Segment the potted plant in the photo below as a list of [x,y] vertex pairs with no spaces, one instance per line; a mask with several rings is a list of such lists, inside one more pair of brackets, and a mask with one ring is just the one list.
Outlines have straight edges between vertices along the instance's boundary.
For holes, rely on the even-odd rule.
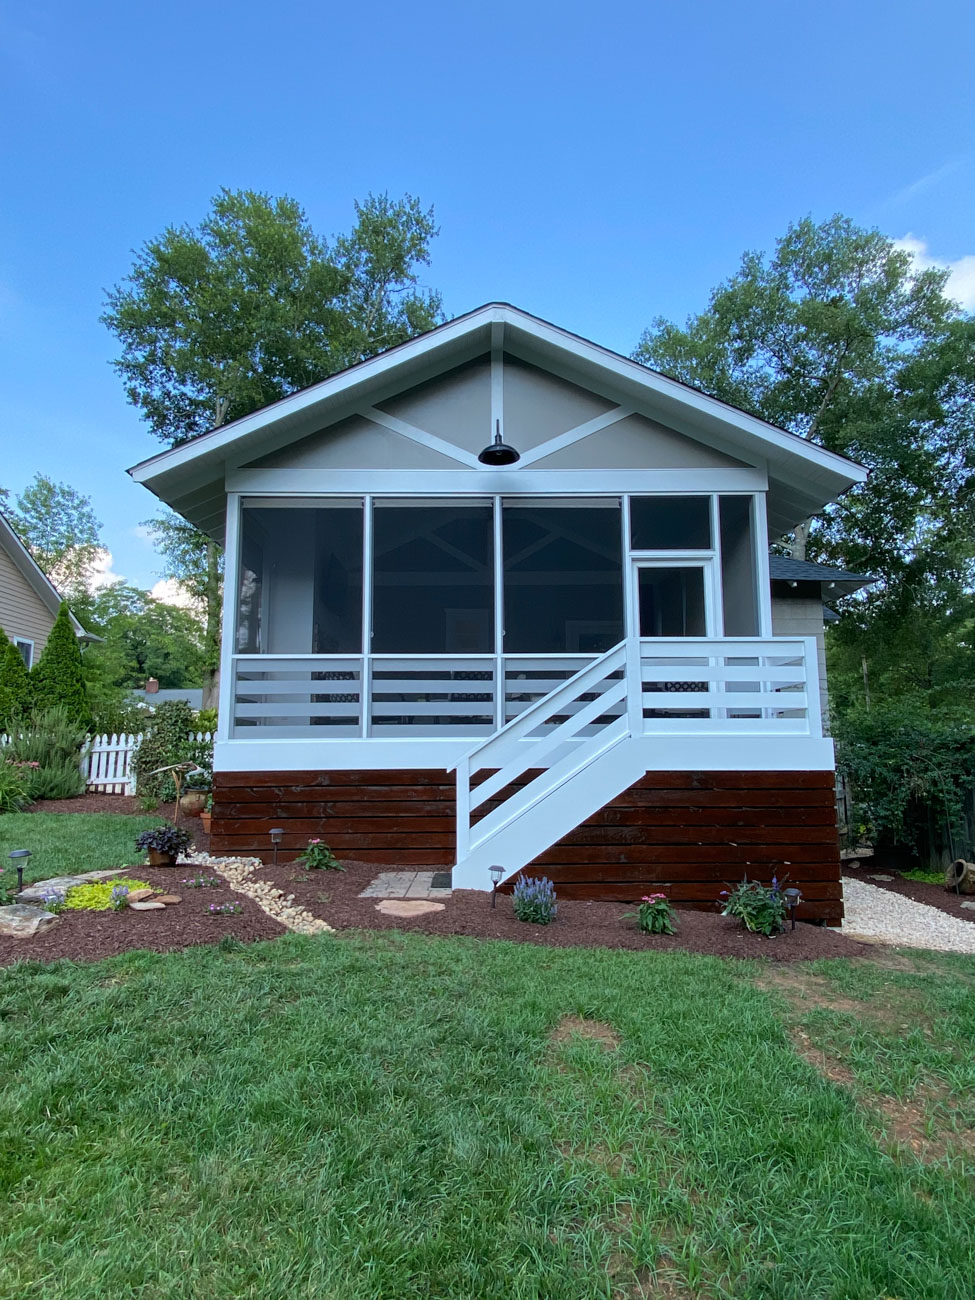
[[183,791],[179,803],[181,811],[188,816],[199,816],[204,811],[211,785],[211,780],[209,774],[201,769],[188,772],[183,783]]
[[201,828],[204,834],[209,835],[211,822],[212,810],[212,793],[207,792],[204,807],[200,814]]
[[136,841],[136,849],[148,853],[149,864],[153,866],[175,866],[179,853],[190,847],[192,842],[190,834],[184,829],[168,825],[164,825],[140,833]]

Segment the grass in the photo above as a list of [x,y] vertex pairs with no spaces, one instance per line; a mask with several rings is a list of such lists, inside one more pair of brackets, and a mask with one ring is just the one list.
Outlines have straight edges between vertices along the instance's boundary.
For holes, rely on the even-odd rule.
[[[886,966],[832,961],[788,971],[691,955],[557,949],[383,932],[198,949],[167,956],[133,954],[90,965],[27,963],[7,970],[0,995],[0,1195],[0,1297],[43,1295],[45,1299],[238,1297],[249,1300],[584,1300],[656,1296],[749,1300],[969,1300],[975,1236],[960,1109],[975,1087],[975,960],[924,955],[885,958]],[[921,1152],[896,1139],[884,1107],[933,1098],[923,1117],[939,1145]],[[845,1085],[825,1078],[818,1057],[844,1072]]]
[[135,849],[135,838],[141,830],[160,825],[163,820],[157,815],[138,816],[111,814],[92,814],[20,813],[0,816],[0,866],[3,870],[2,882],[11,889],[16,887],[16,875],[7,856],[13,849],[30,848],[32,856],[24,873],[25,883],[87,871],[137,864],[144,861],[144,854]]

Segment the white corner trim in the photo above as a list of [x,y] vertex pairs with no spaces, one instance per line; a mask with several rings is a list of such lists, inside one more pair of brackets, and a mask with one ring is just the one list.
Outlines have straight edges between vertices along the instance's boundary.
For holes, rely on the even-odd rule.
[[364,407],[358,413],[363,417],[417,443],[452,459],[470,468],[478,468],[477,458],[465,450],[431,433],[387,413],[375,407]]

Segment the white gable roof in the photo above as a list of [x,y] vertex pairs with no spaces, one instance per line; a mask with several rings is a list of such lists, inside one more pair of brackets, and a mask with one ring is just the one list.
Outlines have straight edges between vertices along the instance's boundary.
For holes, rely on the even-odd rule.
[[[853,462],[613,352],[507,304],[491,303],[270,405],[175,448],[156,455],[130,469],[131,476],[201,528],[219,537],[222,532],[226,472],[484,354],[503,352],[605,396],[652,419],[767,471],[769,482],[769,518],[773,531],[785,531],[866,478],[866,471]],[[511,490],[518,491],[515,472]]]

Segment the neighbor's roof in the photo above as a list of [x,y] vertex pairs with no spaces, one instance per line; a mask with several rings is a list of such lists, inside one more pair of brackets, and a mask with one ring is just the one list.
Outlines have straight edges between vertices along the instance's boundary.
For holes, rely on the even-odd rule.
[[878,581],[876,577],[855,573],[841,568],[774,555],[770,555],[769,560],[770,577],[773,581],[780,580],[795,582],[817,582],[836,590],[837,595],[846,595]]
[[[51,613],[53,618],[57,616],[63,598],[37,564],[4,516],[0,513],[0,546],[9,556],[24,578]],[[76,636],[85,641],[96,642],[103,639],[84,629],[69,609],[69,617]]]
[[770,528],[774,535],[783,533],[868,476],[866,470],[845,457],[829,451],[599,345],[505,303],[490,303],[235,421],[147,459],[129,470],[132,477],[204,531],[222,538],[226,471],[262,455],[267,450],[306,436],[346,416],[493,350],[502,351],[597,392],[731,455],[768,468]]

